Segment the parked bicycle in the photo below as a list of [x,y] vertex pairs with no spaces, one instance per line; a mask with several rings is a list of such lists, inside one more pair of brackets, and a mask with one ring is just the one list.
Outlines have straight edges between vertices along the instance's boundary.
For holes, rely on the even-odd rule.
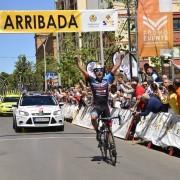
[[114,117],[101,117],[101,115],[98,119],[98,129],[99,143],[98,147],[100,148],[103,159],[104,160],[108,162],[112,162],[110,163],[115,166],[116,164],[117,158],[117,154],[115,142],[113,134],[110,127],[107,125],[107,121],[111,121],[113,119],[117,119],[117,117],[120,125],[120,116]]

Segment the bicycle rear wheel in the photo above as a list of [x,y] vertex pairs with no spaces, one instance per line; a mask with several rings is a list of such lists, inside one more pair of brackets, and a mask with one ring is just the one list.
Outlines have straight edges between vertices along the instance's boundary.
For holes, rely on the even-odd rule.
[[114,137],[112,131],[108,128],[109,129],[108,144],[108,148],[110,160],[113,166],[114,165],[115,166],[116,165],[117,157],[117,153],[115,143]]

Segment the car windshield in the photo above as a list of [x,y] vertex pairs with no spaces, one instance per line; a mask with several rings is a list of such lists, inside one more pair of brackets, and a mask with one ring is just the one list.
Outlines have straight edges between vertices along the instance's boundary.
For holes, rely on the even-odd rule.
[[27,106],[42,105],[57,105],[57,103],[55,99],[51,96],[25,96],[22,98],[21,105],[22,106]]
[[4,103],[9,102],[18,102],[19,101],[19,97],[5,97],[3,98],[3,102],[6,102]]

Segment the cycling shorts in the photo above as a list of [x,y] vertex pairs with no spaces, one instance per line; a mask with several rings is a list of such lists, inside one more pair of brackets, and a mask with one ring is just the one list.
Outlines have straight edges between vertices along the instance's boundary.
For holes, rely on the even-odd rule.
[[[92,115],[90,116],[96,116],[98,118],[101,114],[101,117],[110,117],[110,110],[108,105],[100,105],[102,106],[98,105],[95,105],[90,114]],[[108,120],[106,124],[110,127],[112,126],[112,120]]]

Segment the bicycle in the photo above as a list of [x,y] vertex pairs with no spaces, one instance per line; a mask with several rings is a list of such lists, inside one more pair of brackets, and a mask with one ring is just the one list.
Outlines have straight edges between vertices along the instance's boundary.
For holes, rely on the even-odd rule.
[[[114,117],[102,117],[100,116],[97,121],[98,123],[98,137],[99,143],[98,148],[99,146],[103,159],[103,160],[107,161],[110,160],[112,164],[113,165],[115,166],[116,165],[117,155],[116,147],[114,137],[112,132],[110,128],[106,123],[106,122],[111,120],[114,119],[119,119],[119,125],[120,123],[120,116]],[[109,158],[108,155],[107,150],[108,152],[109,150]]]

